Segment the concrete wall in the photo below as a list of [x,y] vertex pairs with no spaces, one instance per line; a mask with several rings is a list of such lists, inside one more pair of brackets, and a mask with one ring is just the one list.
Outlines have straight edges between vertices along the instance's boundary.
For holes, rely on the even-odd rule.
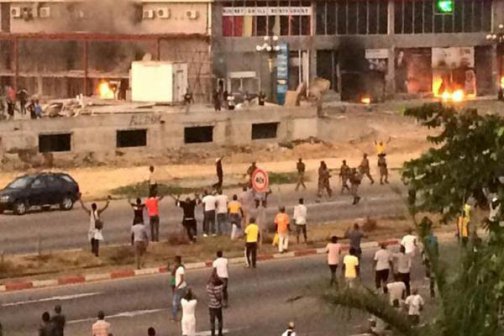
[[[237,111],[225,111],[217,113],[205,112],[187,114],[183,113],[156,112],[148,113],[102,115],[98,116],[82,116],[74,118],[66,118],[0,122],[0,152],[15,152],[21,150],[38,148],[38,138],[40,134],[54,134],[71,133],[71,154],[92,152],[99,153],[113,153],[117,150],[125,151],[142,149],[151,152],[158,152],[168,148],[175,149],[185,146],[245,145],[251,144],[252,124],[257,123],[278,123],[277,137],[273,139],[256,140],[262,142],[270,142],[275,143],[297,139],[301,139],[318,135],[318,120],[316,110],[312,108],[256,108]],[[147,147],[120,148],[116,148],[116,130],[147,129]],[[200,144],[184,144],[184,127],[213,126],[213,142]]]
[[[178,2],[164,1],[142,3],[138,1],[135,8],[132,3],[124,1],[115,2],[116,6],[108,6],[106,1],[100,5],[101,2],[82,4],[78,1],[46,2],[9,2],[1,1],[12,8],[30,8],[33,14],[33,18],[28,20],[23,18],[10,17],[10,33],[43,32],[90,31],[132,33],[189,33],[209,34],[209,16],[211,8],[208,2],[187,0]],[[46,7],[50,9],[50,18],[45,18],[38,17],[38,7]],[[143,10],[154,10],[154,17],[141,20]],[[170,13],[169,18],[160,18],[156,11],[160,9],[167,9]],[[190,19],[187,14],[189,10],[196,11],[197,19]],[[76,17],[78,10],[85,14],[83,18]]]

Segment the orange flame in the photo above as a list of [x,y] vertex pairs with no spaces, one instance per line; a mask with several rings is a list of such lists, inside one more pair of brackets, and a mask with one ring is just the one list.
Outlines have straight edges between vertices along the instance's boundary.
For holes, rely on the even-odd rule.
[[371,102],[371,98],[369,97],[364,97],[361,99],[361,103],[364,104],[369,105]]
[[100,81],[97,88],[99,96],[102,99],[114,99],[115,97],[115,93],[113,89],[111,88],[110,84],[106,81]]

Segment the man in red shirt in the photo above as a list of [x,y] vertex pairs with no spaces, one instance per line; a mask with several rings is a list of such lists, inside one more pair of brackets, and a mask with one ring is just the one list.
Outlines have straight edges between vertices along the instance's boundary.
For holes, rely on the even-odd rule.
[[151,232],[151,242],[159,242],[159,226],[160,222],[159,215],[159,203],[163,198],[164,196],[157,197],[157,193],[153,192],[145,202],[145,206],[147,210],[149,216],[149,220]]

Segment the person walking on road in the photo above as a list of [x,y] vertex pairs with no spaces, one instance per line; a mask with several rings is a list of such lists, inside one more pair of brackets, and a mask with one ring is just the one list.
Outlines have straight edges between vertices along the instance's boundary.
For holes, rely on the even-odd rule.
[[250,221],[245,230],[246,250],[246,258],[248,267],[256,268],[256,264],[258,244],[260,235],[260,231],[258,226],[255,222],[255,218],[251,218]]
[[243,214],[242,219],[242,223],[244,228],[248,223],[250,218],[249,210],[254,206],[254,200],[253,189],[249,188],[246,186],[244,186],[241,193],[238,196],[238,201],[240,202]]
[[138,224],[133,225],[131,229],[131,242],[134,248],[136,265],[137,269],[141,269],[143,266],[143,259],[147,249],[149,239],[147,231],[144,224],[140,223],[136,223]]
[[324,190],[326,191],[329,198],[332,197],[332,191],[330,185],[330,176],[331,178],[330,172],[325,162],[321,160],[320,165],[318,171],[318,191],[317,195],[319,199],[322,198]]
[[151,242],[159,242],[159,231],[160,223],[159,202],[165,197],[163,196],[158,197],[156,192],[150,194],[148,198],[145,202],[145,206],[146,206],[149,218],[149,222],[151,234]]
[[380,249],[375,253],[374,258],[375,280],[375,285],[378,291],[381,287],[386,294],[386,285],[388,281],[389,275],[391,270],[393,270],[393,265],[392,260],[393,262],[392,254],[387,249],[386,244],[382,243],[380,245]]
[[223,284],[223,306],[226,308],[228,305],[228,284],[229,280],[228,259],[223,257],[223,253],[220,249],[216,254],[217,258],[214,260],[212,265],[218,277],[222,280]]
[[262,244],[263,240],[266,235],[267,231],[266,208],[266,201],[262,201],[258,199],[255,199],[255,207],[253,208],[249,211],[250,217],[251,218],[255,218],[257,224],[259,228],[260,233],[260,237],[259,244]]
[[111,324],[109,322],[105,321],[105,315],[103,311],[99,311],[98,314],[98,319],[92,326],[92,336],[109,336],[111,328]]
[[218,336],[223,336],[223,315],[222,311],[223,295],[223,284],[214,271],[212,274],[207,284],[206,289],[209,299],[208,305],[209,309],[210,322],[211,330],[211,336],[215,336],[216,326],[216,319],[218,322]]
[[134,212],[133,222],[132,225],[139,224],[137,223],[144,224],[144,214],[145,204],[143,204],[140,198],[137,198],[135,203],[132,203],[129,198],[128,201]]
[[51,320],[49,312],[44,312],[42,315],[42,321],[38,330],[38,335],[41,336],[53,336],[54,334],[54,326]]
[[295,330],[295,326],[294,322],[289,322],[287,329],[282,335],[283,336],[296,336]]
[[395,264],[397,265],[397,272],[401,280],[405,284],[406,290],[406,296],[410,296],[410,281],[411,263],[412,265],[411,259],[411,255],[406,253],[406,248],[402,244],[400,247],[400,252],[394,255]]
[[432,270],[432,264],[431,257],[437,259],[439,256],[439,245],[437,236],[434,233],[431,227],[432,223],[430,223],[427,228],[428,232],[424,239],[425,245],[422,252],[422,257],[425,268],[426,278],[429,279],[430,294],[431,298],[435,298],[435,274]]
[[181,322],[182,336],[196,336],[196,321],[195,312],[197,304],[197,301],[193,294],[191,289],[188,289],[186,295],[181,299],[182,315]]
[[304,204],[304,200],[305,199],[301,198],[299,200],[299,204],[294,207],[293,219],[295,224],[296,230],[296,236],[297,244],[299,244],[300,233],[301,234],[302,232],[304,239],[304,243],[307,244],[307,208]]
[[387,165],[386,156],[385,154],[379,154],[378,157],[377,165],[378,165],[380,177],[380,184],[383,185],[384,183],[386,184],[390,183],[388,181],[388,169]]
[[174,280],[173,285],[172,311],[172,318],[175,322],[177,319],[177,314],[180,306],[180,302],[182,298],[186,295],[187,287],[185,276],[185,268],[182,263],[182,256],[175,256],[175,262],[174,269],[172,273],[173,279]]
[[241,203],[238,201],[238,197],[235,193],[232,200],[228,204],[228,220],[231,225],[231,240],[235,240],[239,236],[239,232],[241,229],[242,218],[244,217],[244,214]]
[[53,336],[64,336],[64,330],[66,323],[66,318],[64,314],[62,314],[62,308],[59,304],[54,307],[54,314],[51,319],[51,321],[54,327],[54,331]]
[[401,241],[401,245],[405,247],[405,253],[413,257],[415,256],[416,250],[418,245],[417,238],[414,234],[413,236],[413,231],[410,227],[407,231],[407,234],[403,237]]
[[358,189],[361,183],[362,179],[362,174],[359,173],[356,168],[352,168],[351,171],[350,178],[349,178],[351,186],[350,187],[350,194],[352,195],[353,199],[353,205],[357,205],[359,202],[361,198],[358,193]]
[[348,228],[345,234],[345,238],[349,238],[350,248],[354,248],[355,251],[355,255],[360,259],[362,254],[361,243],[362,239],[367,237],[362,231],[357,223],[353,224],[353,229]]
[[367,176],[371,183],[372,184],[374,184],[374,180],[370,173],[370,165],[369,161],[368,156],[367,154],[363,154],[363,157],[361,162],[359,166],[359,171],[361,175],[366,176]]
[[415,326],[419,325],[420,321],[420,315],[424,305],[425,304],[423,298],[418,294],[418,290],[417,289],[413,289],[412,295],[408,296],[405,301],[405,305],[408,306],[408,317],[412,325]]
[[214,237],[216,234],[215,227],[216,211],[217,201],[215,196],[205,190],[204,195],[201,202],[203,205],[204,214],[203,225],[203,237],[208,237],[211,233]]
[[392,305],[396,300],[399,302],[403,301],[406,297],[406,287],[403,281],[401,281],[400,276],[397,272],[395,275],[394,273],[394,281],[390,283],[387,284],[386,287],[388,293],[389,299],[389,303]]
[[149,169],[149,177],[148,181],[149,185],[149,195],[157,194],[158,192],[158,186],[157,179],[154,166],[150,166]]
[[175,198],[175,202],[176,206],[182,208],[183,214],[182,224],[185,229],[187,233],[188,238],[191,243],[195,243],[197,234],[197,223],[195,215],[195,209],[199,201],[199,197],[196,193],[194,200],[188,197],[184,201],[180,201],[179,197]]
[[339,262],[342,249],[341,244],[339,244],[337,236],[331,236],[331,242],[327,244],[326,248],[327,258],[328,265],[330,270],[331,276],[330,284],[331,286],[336,283],[336,273]]
[[347,286],[351,288],[355,288],[357,279],[360,275],[360,266],[359,259],[356,255],[356,250],[352,247],[350,247],[349,254],[344,257],[343,262],[343,267],[342,271],[344,275],[345,281]]
[[80,203],[82,208],[88,215],[90,219],[89,226],[88,235],[88,239],[91,245],[91,251],[97,258],[99,255],[99,247],[100,241],[104,241],[103,232],[103,222],[101,219],[101,214],[109,207],[111,197],[109,195],[106,203],[103,207],[99,209],[96,203],[91,203],[91,209],[87,208],[86,206],[80,197],[79,198]]
[[285,208],[286,207],[282,206],[279,208],[279,212],[276,216],[274,222],[277,228],[279,253],[283,253],[288,251],[290,224],[289,216],[285,212]]
[[219,189],[217,193],[216,200],[217,225],[217,234],[220,235],[224,233],[228,233],[228,223],[227,219],[228,215],[228,197],[221,192],[223,191]]
[[295,189],[295,191],[298,191],[301,186],[303,187],[303,190],[306,190],[305,179],[305,172],[306,168],[305,164],[302,160],[302,158],[299,158],[299,159],[296,166],[297,170],[297,175],[298,173],[297,179],[297,183]]
[[348,186],[349,178],[350,180],[351,171],[350,167],[347,165],[346,160],[343,160],[340,168],[340,172],[339,174],[341,181],[341,186],[342,184],[341,190],[341,194],[343,194],[345,190],[349,191],[350,193],[350,187]]

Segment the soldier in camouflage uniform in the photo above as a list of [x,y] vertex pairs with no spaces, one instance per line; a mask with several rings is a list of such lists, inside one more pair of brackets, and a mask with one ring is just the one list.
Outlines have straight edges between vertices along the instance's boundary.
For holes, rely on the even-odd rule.
[[351,171],[350,167],[347,165],[346,160],[343,160],[340,168],[340,172],[339,175],[341,179],[342,188],[341,189],[341,193],[342,195],[345,189],[349,191],[350,191],[350,187],[348,186],[348,182],[350,177]]
[[371,184],[374,184],[374,180],[370,173],[370,168],[369,161],[367,157],[367,154],[365,154],[364,153],[363,158],[359,166],[359,171],[361,175],[364,175],[368,177],[371,182]]
[[358,188],[361,183],[362,178],[362,174],[358,172],[356,168],[352,168],[351,171],[350,180],[349,178],[351,185],[350,192],[353,197],[353,203],[351,204],[355,205],[360,201],[360,197],[358,194]]
[[330,173],[325,162],[321,160],[320,166],[318,172],[318,197],[321,198],[323,193],[324,189],[326,190],[329,197],[333,196],[332,195],[332,191],[330,187]]

